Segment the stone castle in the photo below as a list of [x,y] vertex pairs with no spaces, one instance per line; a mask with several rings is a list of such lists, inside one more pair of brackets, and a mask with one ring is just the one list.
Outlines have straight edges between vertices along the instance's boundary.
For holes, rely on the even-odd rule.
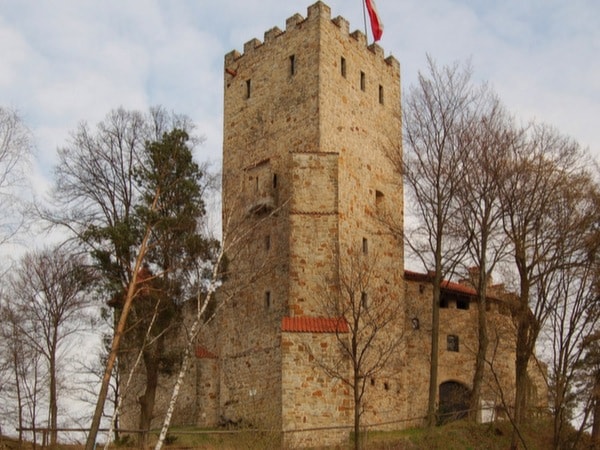
[[[339,337],[347,332],[325,304],[352,255],[371,261],[368,282],[358,289],[362,301],[398,304],[389,337],[397,336],[399,343],[384,368],[367,381],[362,423],[376,429],[398,429],[422,424],[427,408],[431,330],[431,277],[405,270],[402,239],[390,232],[389,222],[402,226],[404,204],[401,177],[385,154],[390,149],[401,150],[400,65],[394,57],[386,57],[378,44],[369,45],[362,31],[349,32],[349,24],[343,17],[332,18],[330,8],[319,1],[308,8],[306,17],[297,14],[287,19],[285,29],[274,28],[266,32],[262,42],[254,38],[245,44],[243,54],[233,50],[225,56],[224,72],[223,203],[223,237],[230,263],[230,274],[217,294],[221,302],[216,316],[199,339],[194,365],[188,372],[173,423],[206,426],[238,421],[278,431],[286,446],[315,446],[339,442],[348,436],[354,415],[351,388],[323,368],[339,356]],[[460,410],[471,385],[477,344],[477,305],[473,288],[468,281],[444,284],[440,317],[439,410]],[[481,402],[481,420],[488,420],[501,412],[500,391],[510,399],[514,377],[514,336],[509,303],[497,292],[490,292],[488,305],[493,366],[486,373]],[[125,398],[122,425],[136,427],[135,389]],[[156,416],[161,419],[172,384],[165,380],[157,397]],[[532,387],[543,389],[540,371],[532,368]]]

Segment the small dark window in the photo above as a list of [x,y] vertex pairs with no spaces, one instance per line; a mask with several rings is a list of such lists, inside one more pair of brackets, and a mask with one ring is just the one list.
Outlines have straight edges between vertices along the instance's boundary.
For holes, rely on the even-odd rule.
[[258,175],[255,179],[255,191],[258,192],[259,188],[259,180]]
[[246,81],[246,97],[247,99],[250,98],[251,94],[251,80],[249,79],[247,80]]
[[469,308],[469,299],[465,297],[459,297],[457,300],[457,309],[466,310],[470,309]]
[[273,174],[272,183],[273,189],[276,189],[277,187],[277,182],[278,182],[277,178],[277,174]]
[[384,197],[384,195],[381,191],[377,190],[375,192],[375,197],[376,207],[380,207],[382,205]]
[[266,291],[265,294],[265,307],[266,309],[270,309],[271,305],[271,295],[270,291]]
[[362,250],[363,254],[367,254],[368,252],[368,240],[367,238],[363,238],[362,241]]
[[442,294],[440,298],[440,308],[449,308],[449,302],[448,297],[447,297]]
[[270,250],[271,246],[271,239],[270,235],[266,235],[268,236],[265,236],[265,248],[267,251]]
[[414,317],[411,322],[412,322],[412,326],[414,330],[419,330],[420,328],[420,322],[418,318],[416,317]]
[[387,392],[389,389],[389,384],[386,380],[386,382],[384,382],[384,388]]
[[366,77],[365,73],[361,71],[360,74],[360,89],[363,91],[365,91],[366,87]]
[[379,102],[380,104],[384,104],[384,93],[383,86],[381,85],[379,85]]
[[375,386],[375,379],[373,378],[371,378],[370,381],[371,386]]
[[295,59],[295,55],[291,55],[289,58],[290,66],[290,75],[295,75],[296,71]]
[[362,308],[367,309],[368,307],[368,297],[367,293],[363,291],[361,294],[361,304]]
[[344,57],[341,57],[340,64],[341,75],[345,78],[346,76],[346,61]]
[[459,352],[459,337],[456,335],[447,335],[447,350],[453,352]]

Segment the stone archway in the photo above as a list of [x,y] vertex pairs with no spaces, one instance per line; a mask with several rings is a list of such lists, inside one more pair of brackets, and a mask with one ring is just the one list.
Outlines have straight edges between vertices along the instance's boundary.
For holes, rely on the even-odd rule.
[[439,398],[438,423],[441,424],[465,418],[468,414],[469,405],[470,389],[463,384],[455,381],[447,381],[439,385]]

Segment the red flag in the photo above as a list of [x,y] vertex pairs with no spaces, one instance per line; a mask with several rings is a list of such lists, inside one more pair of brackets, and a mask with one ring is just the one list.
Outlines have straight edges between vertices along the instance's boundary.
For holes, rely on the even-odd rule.
[[374,0],[365,0],[370,20],[374,41],[378,41],[381,37],[383,32],[383,25],[379,17]]

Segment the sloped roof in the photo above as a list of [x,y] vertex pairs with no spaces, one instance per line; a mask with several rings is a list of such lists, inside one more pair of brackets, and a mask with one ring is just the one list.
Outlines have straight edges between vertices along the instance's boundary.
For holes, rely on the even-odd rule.
[[[452,293],[461,294],[472,296],[477,296],[477,291],[473,287],[460,283],[447,280],[442,280],[441,289]],[[422,273],[405,270],[405,280],[427,283],[433,283],[433,274]],[[496,297],[489,294],[485,297],[491,300],[500,300]]]
[[301,332],[324,333],[345,333],[349,332],[348,323],[342,318],[337,318],[317,317],[302,316],[298,317],[284,317],[282,320],[282,332]]

